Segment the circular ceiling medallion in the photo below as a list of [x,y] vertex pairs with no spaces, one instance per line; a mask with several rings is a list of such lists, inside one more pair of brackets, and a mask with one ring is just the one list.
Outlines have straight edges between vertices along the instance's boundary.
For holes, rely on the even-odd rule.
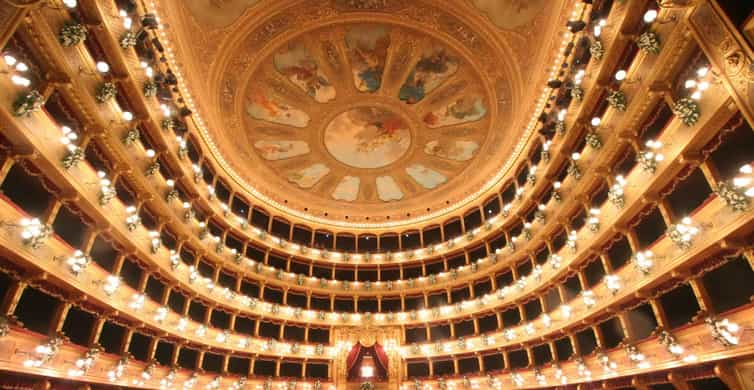
[[390,110],[378,107],[358,107],[344,112],[338,115],[327,125],[324,135],[324,143],[329,153],[338,161],[351,167],[366,169],[380,168],[391,164],[405,155],[411,144],[411,133],[406,120]]
[[[477,156],[500,136],[490,133],[495,98],[476,67],[453,44],[422,31],[387,23],[348,22],[319,28],[303,35],[293,36],[273,46],[253,70],[241,105],[244,128],[243,135],[234,140],[234,146],[253,159],[246,164],[254,167],[258,188],[266,187],[286,204],[297,204],[332,215],[341,212],[350,219],[362,217],[393,218],[405,217],[415,205],[438,208],[464,195],[462,186],[449,186],[471,167],[483,163]],[[441,197],[432,198],[432,192],[445,187]]]
[[[439,213],[486,192],[502,163],[498,160],[515,141],[508,133],[508,122],[499,120],[502,108],[509,106],[508,84],[485,39],[467,29],[460,36],[451,17],[435,27],[414,23],[409,24],[392,12],[364,15],[338,8],[320,21],[281,31],[272,40],[264,29],[251,32],[242,50],[253,50],[254,54],[229,63],[223,74],[228,75],[221,105],[227,125],[222,134],[230,166],[240,173],[240,181],[253,183],[255,195],[271,204],[300,212],[318,221],[334,221],[339,225],[393,224]],[[281,15],[281,27],[290,22]]]

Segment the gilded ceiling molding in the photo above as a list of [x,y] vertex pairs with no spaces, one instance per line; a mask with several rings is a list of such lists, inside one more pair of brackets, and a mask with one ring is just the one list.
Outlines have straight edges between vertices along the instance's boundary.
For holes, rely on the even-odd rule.
[[[255,197],[260,198],[280,210],[305,220],[311,223],[350,228],[373,228],[384,229],[406,225],[410,223],[425,222],[457,210],[467,203],[477,199],[481,196],[490,192],[491,188],[498,184],[515,159],[511,157],[499,172],[479,190],[468,196],[461,202],[456,202],[439,210],[416,217],[399,221],[383,222],[357,222],[335,221],[331,218],[319,217],[293,209],[282,202],[272,199],[251,187],[245,186]],[[257,38],[252,38],[251,42],[270,39],[275,36],[275,32],[281,29],[290,22],[279,16],[274,16],[259,34]],[[210,138],[200,118],[196,122],[210,150],[223,168],[227,170],[228,164],[218,153],[218,148]],[[478,46],[480,41],[472,35],[460,34],[465,45]],[[531,134],[534,122],[526,132],[525,138],[518,143],[515,149],[519,155],[526,145],[526,141]],[[231,91],[228,87],[238,84],[233,82],[225,82],[225,96],[232,98],[236,93]],[[234,60],[236,64],[253,67],[249,60],[244,60],[242,55]],[[231,175],[233,179],[242,184],[244,180],[238,175]],[[329,15],[330,11],[318,10],[319,14]],[[339,195],[345,198],[353,198],[355,195]],[[215,64],[215,69],[223,69],[224,66]],[[458,30],[453,30],[453,36],[458,36]],[[191,105],[194,99],[188,99]],[[439,181],[439,176],[432,174]],[[297,25],[303,22],[296,20]],[[432,187],[430,185],[423,188]]]

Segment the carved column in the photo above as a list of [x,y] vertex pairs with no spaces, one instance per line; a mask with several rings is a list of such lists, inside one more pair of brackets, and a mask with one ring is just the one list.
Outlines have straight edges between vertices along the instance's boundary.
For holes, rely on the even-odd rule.
[[699,2],[688,15],[688,24],[699,45],[717,72],[714,76],[720,80],[735,102],[748,122],[754,125],[754,68],[752,68],[754,53],[741,34],[730,22],[715,0],[704,0]]
[[0,2],[0,47],[4,47],[8,42],[24,18],[32,8],[36,7],[42,0],[15,0],[13,1],[6,1]]

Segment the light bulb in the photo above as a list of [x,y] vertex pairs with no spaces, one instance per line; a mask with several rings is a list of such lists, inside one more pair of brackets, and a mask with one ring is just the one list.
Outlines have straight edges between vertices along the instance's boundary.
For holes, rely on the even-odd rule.
[[644,15],[643,18],[644,22],[649,23],[651,23],[655,21],[658,15],[658,11],[653,9],[649,9]]
[[626,79],[627,75],[627,72],[624,70],[618,70],[615,75],[615,79],[618,81],[622,81]]
[[27,87],[31,84],[30,80],[24,77],[16,75],[12,75],[11,78],[13,84],[25,87]]
[[102,61],[98,61],[96,64],[96,68],[98,72],[103,73],[107,73],[110,69],[109,65],[106,62]]
[[16,58],[11,55],[7,54],[3,56],[5,63],[9,66],[14,66],[17,62]]

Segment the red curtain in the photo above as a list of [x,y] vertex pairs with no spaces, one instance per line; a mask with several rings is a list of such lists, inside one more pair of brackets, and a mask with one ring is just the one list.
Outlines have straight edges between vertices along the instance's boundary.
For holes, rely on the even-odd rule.
[[381,365],[385,372],[389,371],[388,370],[388,357],[385,352],[383,347],[378,343],[376,342],[374,346],[373,346],[378,363]]
[[347,377],[349,381],[360,380],[361,376],[360,368],[365,355],[374,357],[376,371],[373,380],[378,381],[387,379],[388,367],[388,358],[382,347],[376,343],[372,346],[366,347],[357,342],[347,356],[346,360],[347,366]]
[[361,352],[362,346],[359,341],[359,343],[356,343],[352,349],[349,353],[346,360],[347,366],[347,371],[350,372],[354,366],[355,362],[356,363]]

